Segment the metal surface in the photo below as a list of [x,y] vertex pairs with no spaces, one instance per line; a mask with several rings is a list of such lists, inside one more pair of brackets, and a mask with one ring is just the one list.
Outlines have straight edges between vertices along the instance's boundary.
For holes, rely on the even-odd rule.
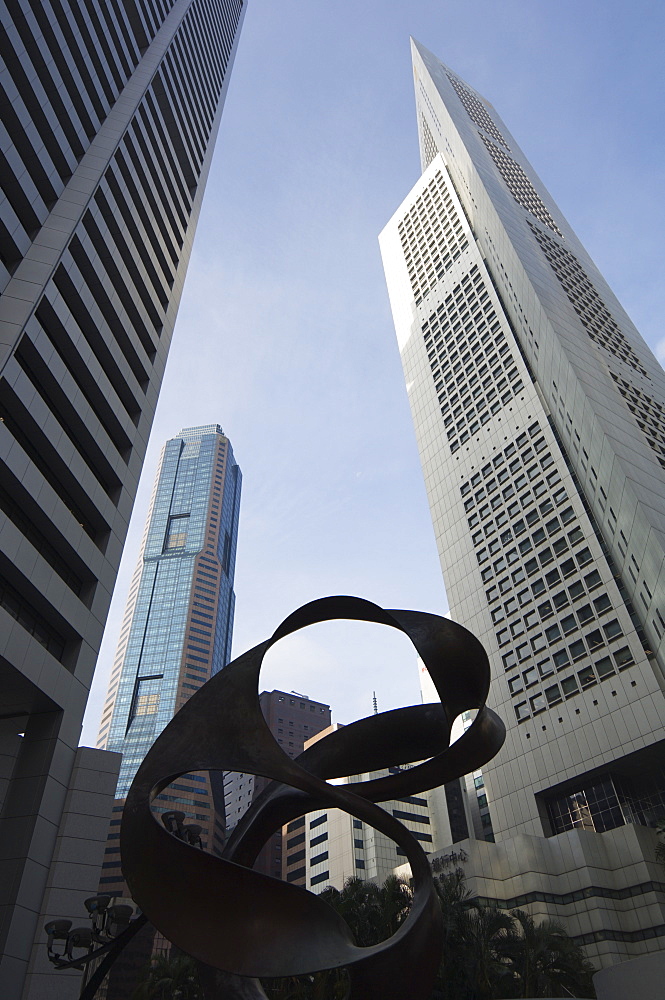
[[[441,955],[441,915],[425,853],[406,827],[374,803],[426,791],[482,766],[498,752],[506,734],[501,720],[484,705],[491,675],[485,649],[469,631],[447,619],[428,613],[384,609],[355,597],[329,597],[305,605],[286,619],[270,639],[237,658],[196,692],[160,735],[141,765],[125,802],[120,839],[123,873],[135,902],[167,939],[203,963],[240,977],[281,977],[347,966],[351,977],[349,1000],[422,1000],[429,996]],[[319,741],[293,761],[288,758],[270,732],[260,710],[258,695],[259,674],[264,655],[277,640],[306,626],[334,619],[351,619],[384,624],[406,633],[428,669],[442,703],[416,706],[371,716],[343,728]],[[408,917],[393,936],[378,945],[359,949],[343,919],[319,897],[306,890],[252,871],[250,867],[264,843],[286,822],[318,808],[339,808],[382,832],[403,849],[412,871],[415,897]],[[273,779],[235,828],[221,858],[196,849],[170,835],[151,811],[151,801],[176,778],[188,772],[208,769],[238,771]],[[331,785],[325,780],[425,760],[408,770],[350,786]],[[458,741],[449,747],[451,724],[461,712],[477,708],[476,720]]]

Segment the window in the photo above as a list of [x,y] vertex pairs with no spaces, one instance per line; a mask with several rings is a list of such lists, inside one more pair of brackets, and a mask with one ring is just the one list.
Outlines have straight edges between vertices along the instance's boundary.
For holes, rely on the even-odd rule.
[[575,677],[569,677],[562,680],[561,687],[566,698],[570,697],[579,692],[577,681]]
[[538,681],[538,677],[537,672],[535,667],[532,667],[523,672],[524,683],[527,688],[532,685]]
[[504,669],[508,670],[516,664],[517,660],[515,652],[511,652],[506,654],[502,657]]
[[572,658],[574,662],[575,661],[586,655],[586,649],[583,641],[581,639],[570,644],[568,648]]
[[584,586],[581,581],[576,581],[568,588],[571,598],[574,600],[585,594]]
[[612,640],[622,635],[622,629],[617,619],[615,619],[603,626],[603,630],[608,640]]
[[596,671],[601,680],[608,676],[613,675],[615,672],[614,666],[610,657],[606,656],[595,662]]
[[604,642],[601,633],[599,629],[595,629],[590,633],[587,634],[586,638],[587,644],[592,651],[600,646],[604,645]]
[[546,709],[545,696],[541,693],[536,695],[530,699],[531,708],[534,715]]
[[553,654],[553,660],[554,664],[557,669],[561,669],[569,664],[570,660],[567,650],[563,649]]
[[579,681],[582,688],[589,687],[597,682],[595,674],[591,666],[587,666],[578,672]]
[[558,624],[555,623],[549,627],[545,631],[545,635],[549,643],[554,642],[561,637],[561,631]]
[[518,675],[508,680],[508,684],[511,695],[513,695],[523,690],[524,686],[522,676]]
[[515,706],[515,711],[516,717],[518,722],[522,722],[530,717],[530,713],[526,701],[525,701]]
[[627,646],[617,651],[613,654],[615,662],[620,670],[630,665],[635,661],[629,648]]
[[559,610],[569,604],[569,600],[568,595],[564,590],[553,596],[552,603],[556,609]]
[[561,624],[564,634],[567,634],[577,629],[577,622],[575,617],[573,614],[569,614],[562,619]]
[[590,605],[589,604],[585,604],[577,610],[577,615],[581,624],[583,625],[588,623],[590,621],[595,617]]
[[584,580],[588,589],[591,591],[602,583],[601,578],[597,570],[593,570],[593,571],[585,575]]
[[174,549],[181,549],[186,546],[189,520],[190,514],[173,515],[168,518],[166,534],[163,551],[170,551]]
[[554,705],[562,700],[561,692],[558,685],[555,684],[545,689],[544,694],[547,700],[548,706]]

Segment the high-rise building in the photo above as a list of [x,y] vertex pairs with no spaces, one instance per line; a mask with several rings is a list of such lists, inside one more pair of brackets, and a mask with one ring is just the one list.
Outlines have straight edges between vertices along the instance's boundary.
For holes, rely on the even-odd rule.
[[[348,878],[373,879],[380,886],[402,862],[405,852],[383,833],[345,812],[335,808],[316,810],[289,823],[285,828],[284,879],[296,885],[301,885],[318,894],[330,886],[341,890]],[[381,807],[389,814],[399,819],[420,843],[426,853],[430,853],[433,845],[432,826],[427,799],[423,796],[409,796],[402,799],[382,802]],[[392,767],[376,771],[347,777],[340,783],[350,785],[381,778],[400,771],[403,767]],[[336,723],[306,742],[305,749],[342,727]]]
[[[138,565],[132,580],[100,728],[99,746],[123,754],[102,875],[99,889],[115,895],[127,895],[120,870],[118,835],[124,801],[137,769],[156,738],[187,699],[230,660],[235,595],[233,586],[242,477],[229,441],[217,424],[186,429],[165,444],[157,473]],[[184,775],[159,795],[153,807],[157,812],[182,811],[191,823],[202,826],[202,846],[213,851],[216,832],[222,842],[224,830],[223,800],[207,773]]]
[[[293,760],[303,751],[306,741],[330,726],[331,718],[330,706],[310,699],[307,695],[277,690],[261,692],[259,696],[261,711],[272,734],[287,755]],[[224,772],[224,796],[227,833],[231,832],[253,801],[270,781],[262,776],[249,775],[236,772]],[[254,869],[276,878],[283,878],[283,834],[278,830],[263,847],[254,864]]]
[[[415,42],[413,59],[423,174],[380,237],[395,324],[452,618],[466,625],[485,645],[494,668],[489,702],[507,724],[505,747],[482,772],[496,845],[481,845],[487,857],[518,836],[530,840],[522,859],[542,849],[543,871],[565,855],[574,869],[574,837],[591,852],[589,836],[597,837],[597,856],[611,857],[620,839],[626,846],[619,880],[578,886],[590,909],[578,937],[604,961],[662,944],[664,915],[649,854],[656,836],[650,831],[618,833],[622,825],[653,826],[665,810],[665,374],[490,103]],[[556,917],[571,901],[550,887]],[[560,849],[542,838],[562,837]],[[630,904],[599,902],[630,898]],[[521,858],[518,849],[501,856]]]
[[2,522],[0,586],[3,789],[0,819],[0,993],[12,999],[20,996],[40,912],[68,781],[73,768],[84,709],[148,439],[242,19],[245,0],[46,0],[14,0],[2,7],[2,150],[0,164],[4,196],[0,204],[0,503]]

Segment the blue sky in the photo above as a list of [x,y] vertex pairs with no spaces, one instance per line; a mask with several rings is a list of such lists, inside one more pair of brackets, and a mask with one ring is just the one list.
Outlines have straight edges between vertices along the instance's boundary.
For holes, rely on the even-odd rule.
[[[219,421],[231,439],[244,479],[236,579],[234,656],[267,637],[293,608],[322,595],[350,592],[387,606],[445,612],[447,607],[382,272],[376,237],[420,174],[408,36],[413,35],[493,103],[654,351],[665,358],[662,234],[665,230],[663,140],[663,63],[665,8],[653,2],[618,3],[595,0],[479,0],[473,3],[423,0],[249,0],[248,7],[155,423],[81,740],[93,745],[161,445],[183,427]],[[343,723],[370,712],[373,689],[383,710],[419,699],[415,660],[407,640],[378,626],[341,623],[315,627],[279,643],[266,659],[263,686],[294,689],[331,703],[335,720]]]

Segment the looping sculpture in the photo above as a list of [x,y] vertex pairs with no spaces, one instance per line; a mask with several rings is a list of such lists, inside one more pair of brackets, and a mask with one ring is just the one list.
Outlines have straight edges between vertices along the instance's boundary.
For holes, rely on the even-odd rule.
[[[234,977],[282,977],[348,966],[350,981],[349,1000],[424,1000],[429,996],[441,957],[442,921],[426,854],[404,826],[375,803],[423,792],[481,767],[498,752],[506,735],[503,723],[485,704],[490,678],[489,662],[480,641],[461,626],[437,615],[403,610],[386,610],[357,597],[328,597],[306,604],[287,618],[269,639],[235,659],[194,694],[159,736],[138,771],[127,798],[121,828],[122,869],[134,900],[166,938],[207,966],[232,974],[223,981],[236,983],[224,996],[264,996],[259,984]],[[323,738],[293,761],[283,752],[265,723],[258,701],[259,672],[266,652],[278,640],[306,626],[334,619],[352,619],[392,626],[409,637],[433,679],[441,702],[404,708],[361,719]],[[392,937],[373,947],[358,948],[346,923],[324,900],[309,891],[250,870],[259,850],[275,831],[298,816],[320,808],[339,808],[392,838],[404,850],[413,874],[414,895],[410,914]],[[151,811],[150,802],[170,783],[187,772],[212,769],[251,773],[272,779],[234,830],[221,857],[198,850],[169,835]],[[425,762],[388,776],[349,785],[329,784],[327,780],[414,762]],[[460,713],[477,708],[476,721],[451,747],[449,743],[452,723]]]

